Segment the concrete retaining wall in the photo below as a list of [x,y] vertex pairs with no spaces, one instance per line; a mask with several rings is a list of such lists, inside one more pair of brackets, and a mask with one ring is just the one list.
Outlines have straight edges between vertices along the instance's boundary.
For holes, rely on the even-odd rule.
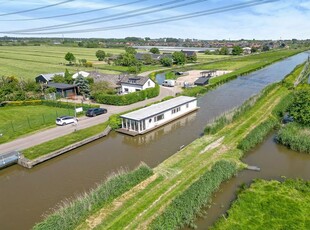
[[111,128],[109,125],[103,132],[97,135],[90,137],[79,142],[78,142],[66,147],[59,150],[57,150],[51,153],[40,157],[33,160],[30,160],[24,157],[24,156],[22,153],[20,159],[18,160],[18,164],[22,166],[27,168],[31,168],[36,165],[53,158],[65,153],[69,151],[77,148],[91,142],[108,135],[111,130]]

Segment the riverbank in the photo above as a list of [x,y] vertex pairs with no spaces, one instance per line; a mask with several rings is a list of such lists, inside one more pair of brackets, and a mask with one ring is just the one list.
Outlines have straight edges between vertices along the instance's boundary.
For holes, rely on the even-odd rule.
[[275,181],[256,180],[250,187],[239,192],[238,199],[233,204],[226,217],[222,217],[215,225],[212,230],[223,229],[310,229],[310,219],[309,215],[310,205],[310,182],[308,181],[287,179],[283,182]]

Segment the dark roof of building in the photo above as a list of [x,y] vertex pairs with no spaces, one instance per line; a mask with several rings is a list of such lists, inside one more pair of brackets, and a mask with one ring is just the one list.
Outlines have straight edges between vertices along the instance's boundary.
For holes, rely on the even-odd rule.
[[57,89],[63,89],[63,90],[67,89],[71,89],[77,87],[76,85],[67,84],[63,83],[50,83],[50,81],[47,85],[47,87],[53,87]]
[[194,51],[186,51],[182,50],[181,52],[182,52],[187,56],[192,56],[196,55],[196,52]]
[[149,77],[139,76],[131,76],[125,75],[127,76],[123,76],[120,81],[121,85],[122,83],[134,85],[139,85],[143,86],[150,78]]
[[210,78],[205,77],[201,77],[197,79],[194,83],[196,85],[204,85],[208,83],[209,79]]

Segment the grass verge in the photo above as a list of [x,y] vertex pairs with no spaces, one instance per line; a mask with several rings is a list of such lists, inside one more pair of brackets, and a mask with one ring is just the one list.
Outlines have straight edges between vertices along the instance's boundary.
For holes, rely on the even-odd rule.
[[290,179],[283,182],[273,181],[256,180],[249,188],[239,194],[237,199],[233,204],[231,208],[228,212],[228,217],[224,217],[219,220],[212,229],[214,230],[235,229],[243,230],[252,229],[310,229],[310,218],[309,214],[310,208],[310,182],[301,180],[292,180]]
[[35,225],[34,228],[36,230],[42,229],[46,230],[47,229],[60,230],[64,229],[68,230],[71,229],[75,229],[87,216],[111,202],[115,198],[121,195],[152,175],[153,173],[151,169],[147,166],[142,164],[135,171],[129,172],[121,171],[113,175],[109,178],[102,184],[88,193],[84,194],[73,201],[68,201],[64,202],[58,210],[51,215],[47,217],[44,221]]
[[69,134],[43,143],[24,150],[22,152],[26,158],[32,160],[39,157],[60,149],[75,143],[83,140],[87,138],[101,133],[107,128],[108,124],[108,122],[104,122],[104,123],[97,125],[84,129],[78,130]]

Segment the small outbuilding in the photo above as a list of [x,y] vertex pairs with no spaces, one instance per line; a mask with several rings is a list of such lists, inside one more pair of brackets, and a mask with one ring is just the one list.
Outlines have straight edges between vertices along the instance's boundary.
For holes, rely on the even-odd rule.
[[68,84],[62,83],[54,83],[50,82],[45,86],[48,88],[54,88],[56,89],[56,93],[62,97],[69,97],[73,95],[77,95],[78,89],[79,88],[75,85]]
[[198,109],[197,104],[197,99],[194,97],[181,96],[156,104],[154,104],[148,107],[122,115],[120,116],[122,120],[122,128],[118,130],[119,132],[134,136],[139,134],[143,134],[159,127],[181,117]]

